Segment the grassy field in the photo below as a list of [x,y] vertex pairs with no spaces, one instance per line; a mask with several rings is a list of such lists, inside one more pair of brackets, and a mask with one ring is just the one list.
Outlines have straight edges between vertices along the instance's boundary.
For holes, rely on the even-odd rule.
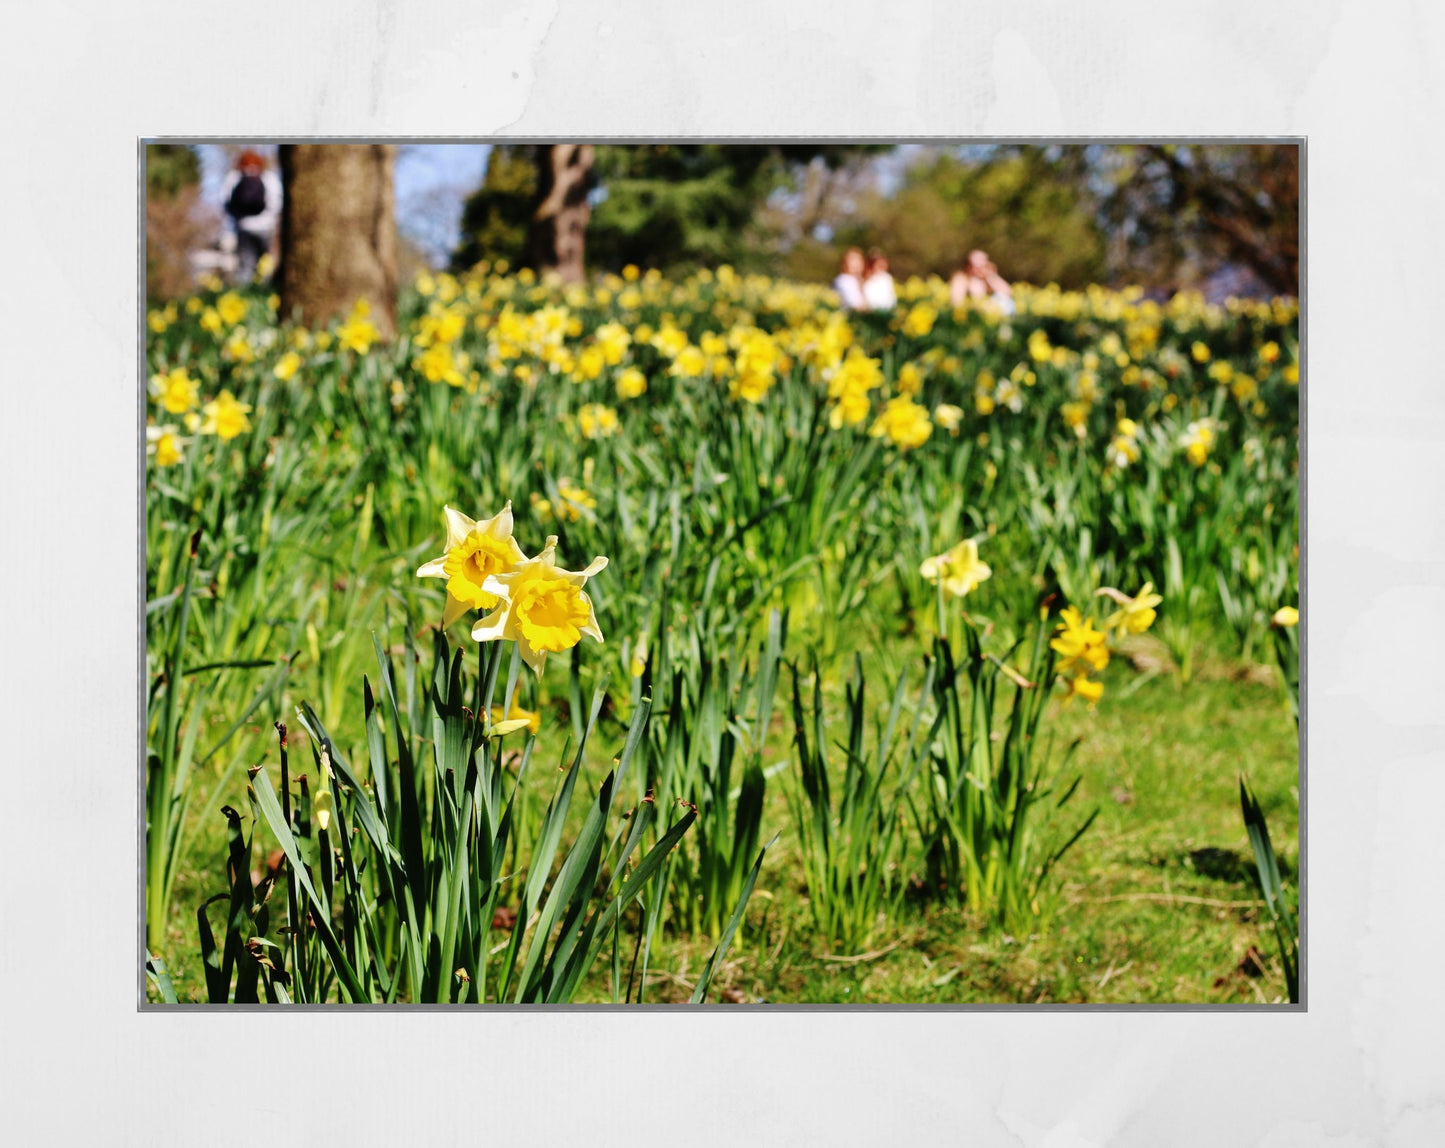
[[[1019,315],[940,306],[941,283],[905,283],[896,316],[842,317],[815,287],[717,274],[672,283],[651,273],[570,289],[483,272],[419,283],[403,300],[401,337],[382,344],[363,307],[325,333],[279,324],[264,293],[212,290],[149,315],[147,939],[179,1000],[690,1000],[793,1002],[1277,1001],[1289,994],[1240,809],[1238,775],[1247,774],[1263,807],[1288,889],[1295,887],[1298,811],[1292,606],[1297,600],[1297,381],[1293,303],[1143,303],[1135,293],[1019,291]],[[275,721],[290,727],[290,774],[281,773]]]
[[[1168,676],[1148,676],[1122,665],[1109,678],[1118,693],[1107,708],[1073,708],[1058,732],[1061,740],[1083,739],[1073,761],[1082,779],[1076,802],[1102,812],[1074,849],[1038,930],[1016,937],[990,926],[961,906],[942,905],[918,895],[906,899],[904,915],[887,925],[879,945],[862,953],[835,953],[814,938],[807,909],[807,890],[797,882],[798,843],[780,787],[769,794],[768,823],[781,827],[781,839],[769,855],[749,912],[744,938],[718,972],[716,996],[723,1001],[813,1003],[1138,1002],[1278,1002],[1286,991],[1267,925],[1238,806],[1237,772],[1247,769],[1281,848],[1281,863],[1292,882],[1297,864],[1298,772],[1295,741],[1275,678],[1261,668],[1217,662],[1184,690]],[[198,831],[175,891],[179,905],[193,905],[224,889],[225,824],[217,808]],[[686,1001],[713,938],[669,938],[649,975],[645,1000]],[[176,914],[168,926],[171,969],[180,999],[205,1001],[193,916]],[[605,971],[578,1001],[608,1000]],[[198,799],[215,807],[224,788],[213,777]],[[772,739],[782,755],[789,747],[779,714]],[[588,780],[601,781],[602,770],[594,765]]]

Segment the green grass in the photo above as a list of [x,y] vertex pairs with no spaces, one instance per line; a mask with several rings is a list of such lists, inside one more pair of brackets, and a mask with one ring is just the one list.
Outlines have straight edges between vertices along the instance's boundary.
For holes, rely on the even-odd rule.
[[[1144,679],[1122,662],[1108,672],[1106,698],[1092,711],[1078,704],[1060,708],[1053,725],[1058,746],[1083,737],[1072,764],[1083,778],[1060,830],[1097,805],[1099,817],[1058,868],[1055,889],[1035,932],[1018,937],[987,927],[958,905],[917,895],[907,897],[899,919],[879,929],[868,953],[834,953],[812,934],[796,841],[781,786],[796,784],[796,763],[790,756],[791,717],[775,711],[767,761],[789,758],[789,767],[769,785],[763,835],[782,832],[765,863],[743,930],[714,982],[712,999],[774,1003],[1271,1002],[1288,998],[1258,891],[1238,803],[1237,773],[1247,771],[1271,826],[1289,885],[1297,884],[1298,775],[1295,733],[1277,685],[1240,675],[1224,664],[1205,664],[1186,688],[1167,676]],[[245,809],[236,773],[220,795],[215,771],[206,771],[193,809],[209,811],[197,825],[178,877],[164,954],[181,1001],[205,999],[193,907],[224,887],[224,803]],[[653,953],[646,999],[684,1002],[716,939],[663,937]],[[538,760],[555,760],[567,723],[557,719],[544,732]],[[599,966],[578,1000],[605,1000],[607,970]],[[600,752],[592,761],[586,782],[596,785],[606,768]],[[621,744],[619,730],[607,727],[603,745]],[[551,769],[540,769],[534,784],[551,786]],[[562,717],[560,701],[548,717]],[[265,864],[259,847],[252,864]]]

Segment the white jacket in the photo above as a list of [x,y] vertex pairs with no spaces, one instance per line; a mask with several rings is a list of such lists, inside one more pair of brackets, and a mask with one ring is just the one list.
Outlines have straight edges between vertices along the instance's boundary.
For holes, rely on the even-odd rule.
[[[261,213],[236,220],[228,215],[235,227],[256,234],[269,236],[277,229],[284,196],[281,179],[275,171],[268,168],[262,172],[260,177],[266,192],[266,207]],[[221,200],[223,211],[230,198],[231,194],[243,175],[239,170],[232,170],[227,176],[221,188]]]

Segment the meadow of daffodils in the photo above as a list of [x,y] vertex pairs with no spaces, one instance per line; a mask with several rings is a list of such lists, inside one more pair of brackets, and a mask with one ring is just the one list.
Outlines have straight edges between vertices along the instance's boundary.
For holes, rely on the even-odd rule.
[[[1150,303],[1138,291],[1018,289],[1010,317],[984,302],[954,311],[941,281],[905,283],[896,313],[847,315],[827,289],[720,270],[675,280],[633,268],[570,288],[482,264],[467,276],[425,275],[404,291],[392,341],[363,302],[327,331],[282,322],[274,295],[213,285],[147,313],[146,482],[148,709],[145,914],[151,999],[251,1002],[522,1002],[819,999],[821,980],[750,992],[745,974],[796,953],[839,975],[931,952],[918,937],[963,936],[1001,963],[1004,940],[1067,935],[1078,896],[1101,880],[1082,859],[1100,833],[1098,799],[1071,756],[1104,736],[1126,757],[1159,729],[1194,720],[1189,739],[1207,751],[1215,734],[1195,702],[1213,688],[1261,697],[1279,792],[1295,773],[1298,660],[1298,315],[1293,300]],[[846,999],[1023,999],[1003,973],[983,977],[966,958],[919,983],[856,980]],[[1245,838],[1237,801],[1212,808],[1203,788],[1188,808]],[[1035,977],[1058,999],[1082,999],[1070,981]],[[1235,922],[1270,945],[1257,907]],[[1121,834],[1148,810],[1111,806]]]

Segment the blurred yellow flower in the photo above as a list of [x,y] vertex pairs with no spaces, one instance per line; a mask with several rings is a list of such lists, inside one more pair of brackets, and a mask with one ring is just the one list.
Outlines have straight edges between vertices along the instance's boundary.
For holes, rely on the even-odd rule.
[[347,321],[335,330],[336,338],[340,346],[361,355],[367,354],[372,344],[380,339],[380,332],[368,317],[370,313],[370,305],[365,299],[359,299],[354,305]]
[[1087,669],[1102,671],[1108,664],[1109,652],[1105,642],[1105,634],[1094,629],[1092,618],[1084,619],[1074,606],[1063,609],[1056,637],[1050,643],[1051,648],[1061,656],[1057,671],[1062,675],[1069,675]]
[[770,389],[774,381],[774,376],[769,372],[749,370],[737,375],[730,383],[729,392],[731,397],[740,398],[752,404],[759,404]]
[[150,389],[160,406],[169,413],[181,414],[194,407],[199,402],[198,384],[190,378],[186,370],[178,367],[167,373],[154,375],[150,382]]
[[1209,362],[1211,358],[1211,352],[1209,347],[1201,341],[1194,341],[1191,347],[1191,355],[1195,362],[1201,364]]
[[923,375],[921,370],[915,363],[907,363],[898,369],[896,380],[896,388],[899,394],[911,397],[917,396],[922,391]]
[[547,653],[559,653],[576,645],[584,634],[603,641],[593,606],[583,588],[588,580],[605,569],[608,559],[600,556],[580,572],[567,571],[555,565],[556,536],[549,536],[542,552],[537,557],[521,561],[509,571],[489,577],[485,584],[499,602],[494,611],[474,625],[472,635],[476,641],[509,640],[515,641],[523,659],[540,677]]
[[146,427],[147,453],[153,455],[157,466],[163,468],[172,466],[181,461],[182,456],[180,439],[173,428],[149,425]]
[[493,705],[489,710],[494,733],[506,733],[525,728],[534,736],[539,732],[541,723],[541,713],[524,709],[514,702],[509,710],[503,716],[503,706]]
[[1105,619],[1102,624],[1105,632],[1116,631],[1120,634],[1141,634],[1148,630],[1156,618],[1155,607],[1162,603],[1162,597],[1153,592],[1152,582],[1146,582],[1136,596],[1131,597],[1114,588],[1102,588],[1096,591],[1096,596],[1107,596],[1122,607]]
[[1081,697],[1092,707],[1099,701],[1104,691],[1104,683],[1087,678],[1083,673],[1063,679],[1067,692],[1064,699],[1066,703],[1070,701],[1075,697]]
[[295,351],[286,351],[278,360],[273,369],[273,376],[283,382],[291,380],[296,374],[302,365],[303,361],[300,355]]
[[413,367],[430,383],[444,382],[455,387],[463,386],[466,381],[465,373],[470,365],[470,358],[465,353],[455,352],[445,342],[436,342],[425,350],[413,363]]
[[689,345],[679,351],[675,357],[670,373],[683,378],[695,378],[701,376],[707,365],[707,360],[701,349],[695,346]]
[[616,384],[616,389],[619,399],[629,399],[638,397],[647,391],[647,384],[646,377],[641,370],[634,367],[630,367],[623,370],[618,376]]
[[1272,625],[1282,628],[1287,628],[1297,626],[1299,621],[1299,612],[1295,607],[1283,606],[1274,613],[1271,619]]
[[1184,449],[1187,458],[1196,467],[1202,466],[1207,460],[1216,439],[1216,425],[1213,420],[1206,418],[1189,423],[1179,441],[1180,447]]
[[940,584],[947,593],[957,597],[963,597],[979,584],[989,578],[992,572],[989,566],[979,560],[977,542],[972,539],[966,539],[944,553],[925,559],[920,568],[920,575],[930,583]]
[[1119,468],[1126,468],[1140,458],[1140,450],[1136,440],[1132,435],[1119,434],[1112,439],[1108,447],[1107,456],[1110,463]]
[[596,344],[601,351],[608,366],[615,366],[620,364],[631,343],[631,337],[623,324],[611,322],[599,327],[595,334]]
[[1042,328],[1036,328],[1030,335],[1028,341],[1028,348],[1030,356],[1035,362],[1043,362],[1052,360],[1053,354],[1053,349],[1050,344],[1047,334]]
[[619,428],[619,421],[615,410],[603,404],[585,404],[578,412],[578,423],[582,434],[589,439],[595,439],[616,434]]
[[216,399],[205,404],[201,411],[206,418],[199,428],[201,434],[214,434],[224,440],[231,440],[250,429],[248,415],[252,408],[249,404],[240,403],[227,388],[221,392]]
[[445,553],[418,568],[417,577],[445,577],[447,598],[442,625],[448,627],[470,609],[487,610],[497,605],[499,599],[496,593],[483,588],[490,577],[509,571],[525,557],[513,536],[513,514],[509,500],[501,512],[490,519],[475,521],[448,506],[444,507],[446,530]]
[[229,338],[223,348],[223,356],[230,361],[246,365],[255,359],[255,353],[248,340],[244,329],[238,327]]
[[1076,437],[1084,438],[1087,432],[1086,423],[1090,408],[1082,402],[1071,401],[1061,404],[1060,412],[1064,422],[1075,433]]
[[933,415],[934,421],[952,435],[958,435],[964,412],[959,406],[943,403],[935,408]]
[[247,312],[247,305],[245,300],[239,295],[234,292],[227,292],[217,298],[215,302],[215,308],[221,320],[228,326],[235,326],[244,318]]
[[931,331],[938,316],[938,310],[926,303],[918,303],[913,306],[904,317],[901,326],[902,333],[910,337],[920,338],[928,335]]
[[918,448],[931,436],[932,426],[927,409],[905,396],[899,396],[888,401],[869,433],[873,438],[886,435],[893,444],[904,450]]

